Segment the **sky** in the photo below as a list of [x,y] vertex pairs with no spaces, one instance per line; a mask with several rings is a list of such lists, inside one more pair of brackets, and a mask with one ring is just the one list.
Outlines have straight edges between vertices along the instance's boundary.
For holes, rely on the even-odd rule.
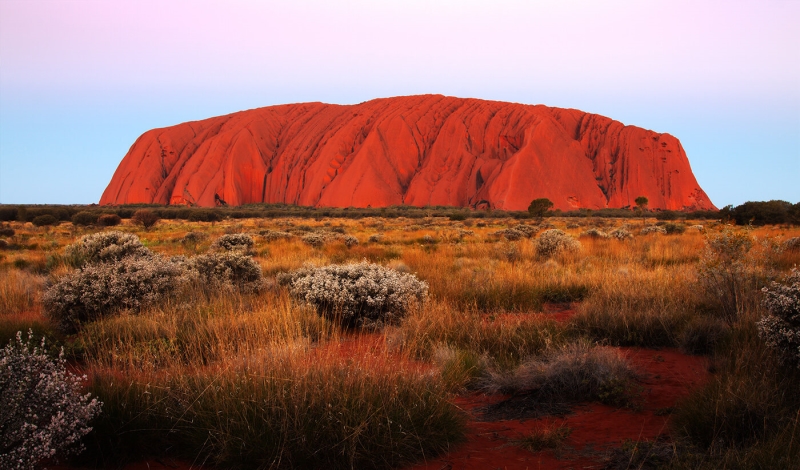
[[680,138],[699,184],[718,207],[758,200],[800,201],[800,26],[800,0],[653,1],[501,0],[328,0],[256,1],[0,0],[0,204],[84,204],[97,202],[121,160],[137,137],[147,130],[263,106],[310,101],[351,104],[375,98],[429,93],[579,109]]

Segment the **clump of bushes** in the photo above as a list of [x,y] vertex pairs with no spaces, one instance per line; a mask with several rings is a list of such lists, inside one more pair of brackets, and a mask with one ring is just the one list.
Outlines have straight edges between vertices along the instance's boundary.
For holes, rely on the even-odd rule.
[[364,261],[356,264],[332,265],[321,267],[307,267],[279,276],[279,282],[287,287],[294,296],[315,307],[321,315],[339,322],[346,327],[378,327],[388,323],[392,323],[406,315],[409,310],[426,299],[428,292],[428,284],[417,279],[414,275],[401,273],[392,269]]
[[86,226],[90,225],[94,225],[98,220],[98,215],[95,213],[87,211],[81,211],[74,214],[71,218],[71,222],[75,225]]
[[208,235],[204,232],[192,231],[185,234],[180,240],[181,243],[185,245],[194,245],[203,241],[207,239]]
[[250,257],[240,251],[234,250],[220,253],[214,253],[197,256],[189,260],[188,267],[202,282],[213,287],[220,287],[235,288],[241,292],[252,293],[261,290],[264,286],[263,274],[260,265]]
[[640,233],[643,235],[654,234],[667,234],[667,230],[664,227],[655,225],[651,225],[643,228]]
[[72,265],[77,267],[88,264],[115,262],[127,257],[140,258],[147,258],[153,256],[152,252],[144,246],[136,235],[118,231],[108,231],[83,236],[75,243],[66,247],[66,256]]
[[77,332],[81,324],[127,309],[137,311],[162,299],[178,290],[184,280],[183,271],[179,265],[157,256],[138,257],[128,256],[113,262],[106,262],[95,264],[87,264],[81,269],[73,271],[62,278],[42,295],[42,302],[45,312],[51,317],[61,330],[67,333]]
[[0,226],[0,236],[7,237],[12,237],[16,233],[14,229],[8,226]]
[[250,252],[254,244],[254,242],[251,236],[247,234],[224,234],[212,243],[212,248],[223,251],[235,251]]
[[605,232],[593,227],[588,229],[580,234],[580,237],[585,237],[599,239],[604,239],[609,238],[609,235]]
[[313,247],[317,248],[321,247],[327,243],[330,243],[338,240],[344,243],[348,248],[359,244],[358,240],[355,236],[334,232],[310,232],[300,238],[305,243]]
[[525,235],[523,232],[519,231],[514,228],[505,228],[507,229],[502,229],[495,232],[492,235],[499,237],[502,237],[510,241],[516,241],[524,237]]
[[580,242],[561,230],[557,229],[547,229],[538,237],[536,245],[536,252],[538,256],[545,258],[551,257],[562,252],[571,252],[578,251],[581,247]]
[[119,215],[115,214],[101,214],[97,219],[97,224],[104,227],[116,226],[121,223],[121,219]]
[[770,287],[763,288],[764,295],[763,306],[768,310],[769,314],[762,318],[757,324],[760,337],[764,340],[766,345],[778,354],[783,361],[790,365],[795,365],[800,369],[800,271],[794,268],[783,283],[772,282]]
[[667,223],[662,226],[668,235],[678,235],[684,233],[686,229],[686,226],[682,224],[671,223]]
[[21,332],[17,333],[15,342],[10,342],[0,353],[0,399],[2,406],[0,413],[0,467],[11,470],[33,470],[44,460],[78,453],[82,450],[80,439],[93,429],[87,424],[101,412],[102,403],[82,392],[82,382],[87,378],[77,376],[67,371],[63,351],[55,360],[47,355],[44,340],[37,347],[33,339],[33,332],[29,330],[27,341],[23,341]]
[[59,222],[57,218],[49,214],[44,214],[46,215],[41,215],[33,218],[32,221],[33,225],[39,227],[56,225]]
[[632,233],[625,228],[621,227],[616,229],[609,233],[609,236],[618,240],[624,240],[631,239],[634,237]]
[[278,240],[288,239],[294,236],[290,233],[283,231],[268,230],[264,230],[258,233],[266,242],[270,242]]

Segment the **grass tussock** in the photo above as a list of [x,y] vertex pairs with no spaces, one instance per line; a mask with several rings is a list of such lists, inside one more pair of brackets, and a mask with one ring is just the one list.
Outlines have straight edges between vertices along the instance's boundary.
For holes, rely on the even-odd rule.
[[90,453],[85,458],[114,462],[142,458],[142,452],[172,455],[223,468],[391,468],[440,453],[463,438],[463,415],[448,399],[449,395],[443,382],[434,377],[387,361],[365,364],[334,357],[317,357],[301,348],[268,349],[258,357],[236,367],[189,373],[136,374],[131,378],[122,378],[112,372],[95,372],[91,389],[105,400],[105,413],[95,424],[96,431]]
[[607,347],[593,345],[585,341],[578,341],[553,349],[540,356],[527,359],[515,369],[508,372],[498,372],[490,371],[481,388],[488,393],[503,393],[517,396],[524,395],[534,396],[536,401],[547,403],[595,401],[617,406],[629,404],[632,399],[633,384],[636,374],[617,350]]
[[477,356],[486,356],[501,367],[511,367],[519,363],[523,358],[539,354],[554,345],[561,344],[566,338],[565,330],[555,322],[538,316],[524,315],[509,315],[495,316],[483,314],[474,310],[461,310],[444,303],[433,303],[424,309],[412,312],[400,328],[390,333],[390,341],[416,357],[430,358],[437,349],[443,346],[462,351],[468,351]]
[[630,270],[626,268],[617,272],[597,289],[578,309],[577,313],[569,323],[578,333],[614,345],[655,347],[678,346],[681,332],[700,307],[700,302],[693,288],[694,277],[691,270],[681,269]]
[[42,289],[45,281],[45,277],[25,271],[14,269],[7,269],[5,270],[0,270],[0,315],[16,314],[31,310],[37,307]]

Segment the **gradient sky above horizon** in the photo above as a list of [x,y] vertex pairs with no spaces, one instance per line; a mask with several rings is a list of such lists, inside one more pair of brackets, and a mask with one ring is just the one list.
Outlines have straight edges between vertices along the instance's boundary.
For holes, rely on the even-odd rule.
[[0,203],[96,203],[117,166],[136,138],[146,130],[267,105],[311,101],[350,104],[381,97],[430,93],[580,109],[680,138],[699,184],[718,207],[753,200],[800,200],[800,1],[505,1],[386,0],[382,1],[72,1],[0,0]]

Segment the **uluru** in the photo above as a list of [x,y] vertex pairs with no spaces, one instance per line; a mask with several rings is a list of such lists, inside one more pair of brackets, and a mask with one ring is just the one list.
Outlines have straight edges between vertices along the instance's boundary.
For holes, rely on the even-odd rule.
[[549,198],[561,210],[631,207],[638,196],[648,197],[650,209],[675,210],[716,209],[697,182],[680,141],[673,136],[623,124],[610,118],[573,109],[431,95],[374,99],[357,105],[307,103],[270,106],[148,131],[137,139],[121,162],[101,198],[100,204],[152,203],[203,206],[279,203],[326,207],[380,207],[393,205],[483,207],[507,210],[525,210],[534,198]]

